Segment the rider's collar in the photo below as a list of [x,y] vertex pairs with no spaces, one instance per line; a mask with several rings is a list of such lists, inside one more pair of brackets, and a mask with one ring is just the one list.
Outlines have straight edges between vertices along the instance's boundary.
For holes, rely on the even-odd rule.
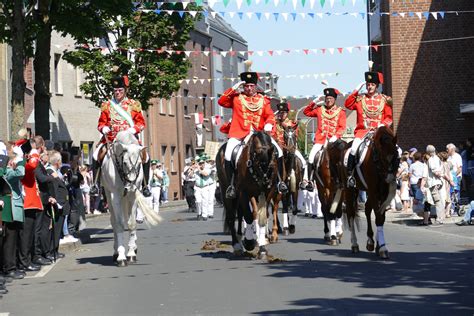
[[366,93],[366,96],[367,98],[372,99],[378,96],[380,94],[376,91],[372,96],[368,96]]
[[118,101],[113,97],[112,100],[115,104],[121,104],[123,101],[128,100],[128,97],[124,97],[120,102]]

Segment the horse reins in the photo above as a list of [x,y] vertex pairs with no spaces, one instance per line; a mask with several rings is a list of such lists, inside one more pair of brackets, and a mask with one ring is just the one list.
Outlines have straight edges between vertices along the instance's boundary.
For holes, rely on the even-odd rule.
[[[265,187],[270,190],[271,186],[271,178],[272,169],[269,164],[268,171],[264,172],[260,164],[258,163],[254,165],[253,161],[256,160],[257,162],[255,151],[251,150],[254,146],[249,146],[250,155],[251,157],[247,161],[247,167],[252,177],[259,187]],[[275,150],[273,151],[271,162],[276,156]],[[264,147],[269,147],[267,146],[261,146]]]

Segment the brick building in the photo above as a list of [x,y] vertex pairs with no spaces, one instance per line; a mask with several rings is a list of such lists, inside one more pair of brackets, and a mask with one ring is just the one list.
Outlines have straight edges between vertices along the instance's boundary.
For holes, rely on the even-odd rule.
[[[439,149],[443,149],[447,143],[463,141],[468,137],[474,136],[474,117],[472,113],[460,113],[461,104],[474,104],[474,90],[472,86],[474,79],[474,59],[472,53],[474,46],[474,39],[444,41],[442,40],[474,36],[474,20],[471,13],[447,14],[443,18],[438,14],[438,20],[432,17],[419,19],[416,14],[412,16],[407,15],[403,18],[392,13],[410,12],[468,11],[474,9],[474,0],[427,0],[405,1],[375,0],[368,3],[369,11],[376,13],[368,20],[369,38],[370,44],[393,44],[389,46],[380,47],[376,53],[372,50],[370,58],[375,62],[376,70],[382,70],[385,76],[384,93],[392,96],[394,101],[394,120],[400,146],[405,149],[414,146],[424,149],[428,143],[432,143]],[[391,12],[390,16],[379,17],[378,12]]]

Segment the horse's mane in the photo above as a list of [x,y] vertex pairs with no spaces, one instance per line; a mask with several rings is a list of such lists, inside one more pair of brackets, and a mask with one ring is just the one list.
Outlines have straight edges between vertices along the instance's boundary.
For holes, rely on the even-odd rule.
[[259,132],[256,133],[256,137],[258,138],[262,145],[266,145],[271,144],[271,139],[269,135],[267,133],[259,131]]
[[115,141],[123,145],[128,145],[132,144],[139,145],[139,143],[136,137],[132,134],[126,131],[122,131],[118,133],[115,139]]

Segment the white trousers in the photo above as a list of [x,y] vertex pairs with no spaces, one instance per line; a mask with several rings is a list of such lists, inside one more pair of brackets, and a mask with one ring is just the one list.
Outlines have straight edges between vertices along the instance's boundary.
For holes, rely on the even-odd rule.
[[304,169],[305,169],[307,165],[306,161],[302,155],[298,150],[295,150],[295,154],[297,158],[298,157],[300,160],[302,164],[303,168]]
[[209,186],[209,193],[208,212],[208,216],[214,216],[214,207],[215,197],[216,187],[216,183],[215,183]]
[[362,141],[362,138],[354,138],[353,141],[351,148],[350,154],[353,155],[355,155],[358,148]]
[[314,144],[310,152],[308,162],[312,164],[314,163],[314,160],[317,153],[323,146],[323,144]]
[[161,191],[161,187],[151,187],[152,199],[153,206],[153,210],[157,213],[159,212],[160,198]]
[[207,218],[209,214],[208,215],[209,209],[209,205],[210,197],[209,199],[210,191],[210,186],[203,187],[199,187],[195,186],[194,189],[195,193],[196,205],[198,215],[200,215],[204,218]]
[[[225,152],[225,160],[230,161],[231,161],[232,157],[232,153],[235,147],[241,143],[241,140],[236,138],[230,138],[227,142],[227,146]],[[280,158],[283,156],[283,152],[276,141],[271,137],[272,144],[274,145],[278,152],[278,158]]]

